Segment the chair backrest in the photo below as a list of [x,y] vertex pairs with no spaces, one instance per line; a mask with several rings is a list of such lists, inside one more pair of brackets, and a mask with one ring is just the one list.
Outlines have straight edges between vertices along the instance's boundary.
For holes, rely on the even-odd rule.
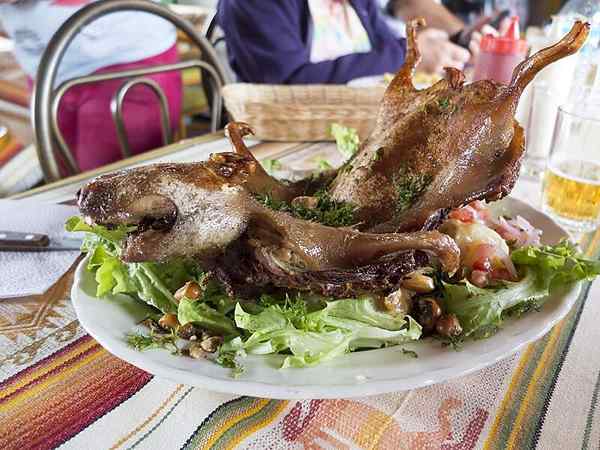
[[206,20],[203,32],[208,41],[211,43],[216,53],[219,58],[224,70],[226,73],[230,82],[236,81],[237,77],[230,64],[229,63],[227,48],[224,33],[218,23],[218,17],[216,11],[209,20]]
[[[90,4],[78,11],[63,24],[50,41],[41,59],[38,71],[32,107],[32,122],[36,140],[36,147],[46,182],[62,178],[57,157],[59,154],[70,175],[79,172],[78,166],[61,133],[57,121],[58,105],[65,92],[73,86],[107,80],[121,78],[127,80],[114,97],[111,107],[124,156],[127,156],[128,150],[122,119],[121,104],[131,86],[137,84],[143,84],[151,88],[156,95],[161,106],[161,118],[164,142],[168,142],[170,138],[168,111],[162,90],[145,76],[156,73],[196,67],[202,71],[205,86],[212,89],[207,97],[211,99],[211,128],[214,132],[221,123],[222,106],[221,87],[230,81],[229,75],[224,69],[213,47],[205,37],[196,33],[192,25],[163,6],[148,0],[102,0]],[[120,11],[140,11],[154,14],[167,20],[186,35],[201,50],[201,60],[187,61],[172,64],[100,74],[68,80],[54,89],[58,68],[69,45],[84,26],[105,15]]]

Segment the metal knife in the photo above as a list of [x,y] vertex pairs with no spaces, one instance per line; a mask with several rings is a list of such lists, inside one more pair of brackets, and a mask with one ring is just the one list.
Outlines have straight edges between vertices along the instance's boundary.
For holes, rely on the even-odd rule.
[[51,240],[46,234],[8,231],[4,231],[0,230],[0,251],[17,252],[25,252],[66,251],[80,251],[82,241],[79,239],[70,239]]

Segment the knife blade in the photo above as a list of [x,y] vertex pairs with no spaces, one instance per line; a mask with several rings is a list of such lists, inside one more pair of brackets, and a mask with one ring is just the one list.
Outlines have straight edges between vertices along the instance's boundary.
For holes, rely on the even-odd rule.
[[38,233],[34,233],[7,231],[0,230],[0,251],[7,252],[35,252],[58,251],[80,251],[82,241],[79,239],[74,239],[70,238],[66,239],[51,240],[48,235]]

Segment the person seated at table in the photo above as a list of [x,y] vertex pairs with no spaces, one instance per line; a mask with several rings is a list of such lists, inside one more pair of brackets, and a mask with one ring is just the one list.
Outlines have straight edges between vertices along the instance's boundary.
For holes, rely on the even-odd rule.
[[[224,32],[232,67],[241,81],[259,83],[292,84],[317,83],[336,83],[341,84],[360,77],[396,72],[403,63],[406,50],[405,40],[396,36],[385,23],[375,0],[220,0],[218,7],[218,21]],[[423,57],[419,70],[432,71],[441,65],[462,68],[471,57],[468,51],[449,42],[446,34],[427,29],[419,33],[419,43]]]
[[450,36],[458,32],[463,29],[465,25],[461,19],[452,13],[445,7],[434,0],[377,0],[388,24],[393,29],[397,29],[400,35],[404,35],[404,27],[406,22],[412,19],[420,17],[425,19],[428,28],[434,28],[442,31],[446,33]]
[[[57,77],[57,85],[70,78],[178,62],[176,30],[170,23],[159,17],[140,12],[117,12],[100,18],[87,25],[75,38],[69,46],[60,64]],[[118,79],[77,86],[67,91],[59,105],[58,116],[59,127],[81,170],[87,170],[110,163],[121,158],[121,151],[111,114],[110,100],[125,80]],[[9,36],[14,40],[16,58],[28,76],[33,87],[42,55],[52,36],[65,21],[79,9],[91,0],[62,0],[44,1],[22,0],[0,0],[0,23]],[[163,145],[158,102],[155,95],[146,87],[136,86],[129,91],[123,106],[123,114],[128,140],[133,154],[140,153]],[[147,76],[157,82],[167,96],[171,122],[177,125],[181,110],[182,87],[181,76],[177,71]]]
[[[466,27],[462,20],[451,12],[443,5],[438,3],[434,0],[378,0],[386,22],[395,33],[402,38],[405,34],[405,25],[408,21],[420,17],[424,18],[427,24],[427,28],[420,32],[419,39],[421,48],[426,49],[428,53],[426,67],[422,68],[426,72],[438,74],[442,74],[444,67],[448,65],[444,56],[456,52],[458,47],[451,39],[458,36]],[[480,50],[479,45],[483,34],[497,34],[497,30],[486,23],[486,16],[479,16],[478,20],[480,27],[474,25],[468,41],[468,49],[471,55],[469,62],[474,62],[478,56]]]

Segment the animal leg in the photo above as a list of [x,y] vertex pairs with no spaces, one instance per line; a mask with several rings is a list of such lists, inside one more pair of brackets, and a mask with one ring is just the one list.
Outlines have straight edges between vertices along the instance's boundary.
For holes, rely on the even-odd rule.
[[570,32],[554,45],[539,51],[519,64],[515,70],[509,86],[509,92],[511,96],[518,99],[525,88],[533,79],[537,73],[547,66],[558,60],[575,53],[584,45],[590,32],[590,24],[579,21],[576,21]]
[[419,50],[416,38],[417,29],[421,26],[425,26],[426,21],[422,18],[412,20],[408,23],[406,28],[407,34],[407,50],[405,60],[403,65],[390,84],[387,90],[390,92],[393,91],[409,89],[410,90],[415,90],[413,83],[413,77],[415,70],[421,59],[421,54]]

